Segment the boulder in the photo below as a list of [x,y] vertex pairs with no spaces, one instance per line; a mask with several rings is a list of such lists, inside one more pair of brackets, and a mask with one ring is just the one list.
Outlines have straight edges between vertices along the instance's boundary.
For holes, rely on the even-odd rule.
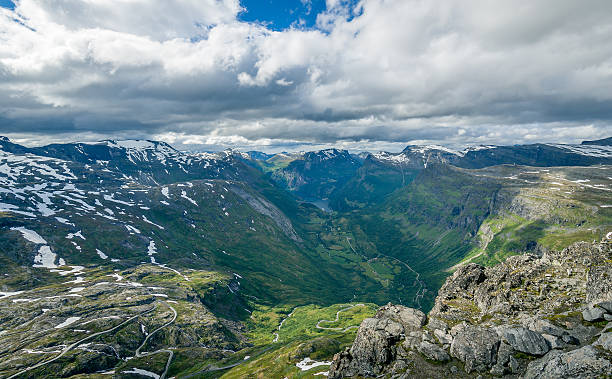
[[608,332],[600,335],[596,342],[593,343],[594,346],[599,346],[611,352],[612,354],[612,332]]
[[601,308],[608,312],[606,313],[612,314],[612,301],[605,301],[597,304],[596,305]]
[[567,334],[568,335],[564,335],[561,337],[563,341],[564,342],[568,344],[574,345],[578,345],[580,344],[580,340],[577,338],[571,335]]
[[395,345],[400,339],[403,333],[403,328],[401,324],[387,318],[380,319],[376,318],[368,318],[363,321],[358,330],[357,335],[350,350],[339,354],[334,357],[334,361],[330,369],[329,378],[359,375],[371,376],[375,376],[381,373],[384,367],[393,361],[396,355]]
[[566,330],[553,324],[547,320],[542,319],[538,319],[529,326],[529,330],[530,329],[541,334],[546,334],[559,337],[569,333]]
[[603,357],[601,357],[595,348],[591,346],[585,346],[579,349],[564,353],[557,350],[553,350],[542,358],[530,363],[524,376],[525,379],[546,379],[550,378],[561,379],[565,378],[580,379],[603,377],[609,377],[612,373],[612,363]]
[[420,329],[425,323],[427,319],[426,315],[422,311],[400,305],[386,304],[388,305],[382,307],[377,311],[376,318],[381,319],[386,318],[394,321],[402,325],[406,332],[413,330]]
[[566,344],[561,337],[556,336],[548,334],[543,334],[541,335],[545,338],[549,345],[551,349],[560,349],[565,348]]
[[498,332],[503,339],[515,350],[521,352],[537,356],[542,356],[550,350],[550,347],[546,339],[540,334],[523,327],[506,327],[498,329]]
[[602,308],[596,307],[588,307],[582,311],[582,315],[584,320],[590,322],[598,321],[603,319],[605,312]]
[[444,362],[450,361],[450,357],[447,352],[438,345],[427,341],[423,341],[418,347],[418,351],[422,353],[426,357],[431,360],[435,361]]
[[412,332],[408,332],[405,336],[405,339],[403,343],[403,347],[407,350],[409,350],[416,349],[423,339],[422,337],[424,332],[420,331],[410,331]]
[[433,333],[439,341],[440,343],[445,344],[451,344],[453,339],[453,338],[450,334],[443,330],[439,329],[435,329]]
[[502,376],[509,373],[516,373],[519,367],[519,363],[513,355],[514,351],[511,346],[502,341],[498,349],[496,364],[493,367],[490,372],[493,375],[498,376]]
[[476,326],[466,325],[458,331],[452,343],[450,351],[452,356],[465,363],[465,371],[469,373],[475,370],[480,372],[489,371],[492,366],[496,363],[497,351],[500,344],[500,338],[492,329]]

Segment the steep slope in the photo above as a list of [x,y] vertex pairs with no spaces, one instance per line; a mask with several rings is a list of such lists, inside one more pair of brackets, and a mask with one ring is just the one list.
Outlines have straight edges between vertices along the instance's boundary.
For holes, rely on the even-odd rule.
[[342,187],[356,172],[361,165],[359,159],[353,156],[346,150],[329,149],[313,152],[307,152],[299,159],[291,161],[286,167],[273,171],[271,175],[272,179],[281,186],[306,199],[327,199],[336,190]]
[[612,144],[612,137],[607,137],[609,138],[599,139],[600,140],[585,141],[581,142],[581,145],[590,145],[607,146],[611,146]]
[[[55,283],[33,289],[9,293],[0,291],[0,374],[4,377],[69,377],[77,375],[103,373],[124,377],[132,373],[166,376],[195,358],[204,361],[218,361],[247,346],[243,332],[237,323],[231,320],[246,304],[230,290],[239,286],[235,276],[206,271],[191,271],[183,275],[162,266],[142,265],[121,271],[115,271],[103,268],[87,269],[83,267],[61,268],[55,270],[61,279]],[[229,319],[218,315],[220,309],[226,310]]]
[[560,166],[586,166],[598,164],[612,164],[612,149],[604,143],[596,146],[596,141],[589,145],[543,144],[503,146],[475,146],[460,151],[456,151],[439,146],[408,146],[401,154],[406,162],[412,165],[425,167],[429,162],[442,162],[449,163],[458,167],[475,169],[504,164],[514,164],[541,167]]
[[496,166],[479,170],[468,170],[435,163],[420,171],[411,183],[398,189],[376,204],[343,214],[338,221],[356,237],[354,245],[372,259],[384,255],[399,259],[420,274],[420,278],[429,290],[422,294],[423,301],[418,304],[413,302],[415,294],[405,297],[401,303],[417,307],[422,304],[426,310],[432,304],[434,293],[430,290],[440,287],[448,274],[445,270],[452,271],[457,263],[471,260],[489,265],[497,263],[509,256],[539,249],[562,249],[574,242],[600,240],[612,230],[612,215],[609,203],[612,180],[612,166],[537,169],[519,166]]
[[383,202],[387,196],[396,190],[411,183],[421,170],[421,168],[412,167],[404,163],[403,156],[384,153],[368,154],[354,176],[347,181],[343,186],[331,193],[329,203],[332,209],[340,211],[345,211],[362,208]]
[[427,316],[420,311],[400,306],[388,305],[379,309],[375,317],[363,320],[352,347],[334,356],[329,372],[329,378],[356,376],[375,377],[386,376],[402,378],[415,377],[451,377],[500,376],[534,378],[581,378],[604,377],[612,375],[612,324],[605,320],[612,320],[612,267],[608,264],[612,256],[611,243],[596,244],[578,243],[562,251],[545,253],[540,257],[529,255],[514,257],[495,267],[487,268],[473,264],[463,267],[447,280],[438,293],[435,306]]
[[380,203],[393,191],[409,184],[421,170],[425,169],[430,165],[448,164],[457,167],[471,169],[478,169],[506,164],[540,167],[608,165],[612,163],[612,150],[605,140],[589,141],[580,145],[544,144],[506,146],[472,146],[459,151],[436,145],[409,145],[400,153],[392,153],[382,152],[366,155],[361,166],[343,186],[334,189],[330,194],[330,205],[333,210],[344,211],[361,208]]
[[[123,269],[145,262],[171,267],[175,269],[212,269],[242,275],[243,293],[269,303],[286,302],[296,304],[311,301],[331,302],[356,296],[378,301],[389,296],[394,276],[411,275],[404,268],[382,278],[346,241],[352,236],[338,233],[328,225],[329,216],[308,205],[301,206],[288,195],[275,187],[258,171],[246,165],[230,154],[206,158],[179,153],[188,181],[183,181],[168,169],[168,174],[155,168],[161,166],[171,167],[169,155],[156,155],[147,142],[144,151],[129,154],[141,175],[128,175],[133,166],[125,168],[118,163],[97,162],[89,154],[85,164],[81,154],[68,160],[37,155],[0,152],[0,211],[0,257],[14,275],[0,279],[7,289],[17,290],[49,277],[46,269],[64,265],[105,266]],[[71,152],[77,144],[53,150]],[[383,262],[380,270],[388,270],[392,262]],[[241,181],[206,177],[238,177]],[[164,185],[153,184],[151,178],[156,182],[174,182]],[[205,163],[209,166],[205,172],[199,170]],[[101,146],[108,149],[106,141]]]
[[[240,161],[245,157],[227,153],[204,158],[179,152],[182,173],[190,180],[173,173],[168,155],[157,155],[157,144],[131,151],[120,149],[121,157],[114,163],[97,161],[86,150],[74,156],[63,155],[65,151],[77,151],[76,144],[48,150],[63,158],[38,155],[23,147],[18,154],[0,150],[0,257],[6,274],[0,277],[2,309],[7,311],[0,318],[1,373],[34,377],[58,372],[63,376],[112,371],[119,376],[140,373],[159,375],[190,371],[193,358],[203,365],[197,369],[216,372],[218,365],[233,365],[238,357],[262,354],[279,324],[269,323],[290,307],[311,303],[327,305],[356,298],[382,303],[400,288],[394,283],[412,283],[415,274],[385,257],[373,263],[351,246],[352,234],[337,229],[333,217],[308,204],[299,205],[291,196],[271,184],[263,174]],[[251,341],[265,335],[252,349],[245,343],[246,334]],[[195,160],[209,163],[208,171],[199,171]],[[346,338],[345,334],[332,330],[331,334]],[[290,339],[303,338],[298,330]],[[30,333],[33,338],[21,339],[23,333]]]

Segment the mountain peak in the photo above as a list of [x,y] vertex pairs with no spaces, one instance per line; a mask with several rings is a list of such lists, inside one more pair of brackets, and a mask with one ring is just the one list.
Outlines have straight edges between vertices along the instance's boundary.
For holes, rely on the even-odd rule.
[[581,145],[594,145],[607,146],[611,146],[612,144],[612,137],[610,137],[606,138],[597,140],[585,141],[581,142]]
[[122,148],[130,150],[156,150],[160,147],[166,149],[170,149],[176,151],[172,146],[165,142],[161,141],[146,140],[136,139],[128,139],[124,140],[104,140],[96,144],[105,144],[110,147],[117,148]]

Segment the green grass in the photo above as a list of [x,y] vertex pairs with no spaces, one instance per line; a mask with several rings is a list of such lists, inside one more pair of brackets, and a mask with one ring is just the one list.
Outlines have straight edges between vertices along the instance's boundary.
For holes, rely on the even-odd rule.
[[[250,341],[256,345],[271,343],[274,339],[274,332],[279,334],[278,342],[282,343],[306,337],[315,337],[336,334],[338,331],[317,329],[316,325],[319,320],[335,320],[336,312],[351,305],[359,303],[335,304],[331,306],[324,307],[312,304],[294,308],[257,306],[247,323],[249,330],[247,334]],[[330,328],[346,328],[359,325],[363,319],[373,316],[378,308],[377,304],[367,303],[362,306],[357,306],[340,313],[338,322],[324,323],[319,326]],[[287,318],[279,331],[278,326],[283,318]],[[353,330],[346,333],[354,333]],[[292,311],[292,315],[287,317]]]

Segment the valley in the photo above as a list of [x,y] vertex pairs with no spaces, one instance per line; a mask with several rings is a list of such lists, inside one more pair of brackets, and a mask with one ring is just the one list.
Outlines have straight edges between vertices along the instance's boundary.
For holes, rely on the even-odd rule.
[[352,343],[362,321],[373,316],[380,305],[390,302],[428,311],[434,307],[438,291],[452,273],[472,263],[494,267],[513,255],[559,251],[578,241],[611,243],[612,232],[612,147],[608,145],[532,145],[470,148],[459,152],[435,146],[410,146],[400,153],[353,154],[335,149],[299,154],[270,155],[229,151],[214,153],[185,153],[156,141],[113,141],[51,145],[31,149],[2,139],[0,143],[0,264],[0,377],[42,377],[226,377],[323,377],[334,354]]

